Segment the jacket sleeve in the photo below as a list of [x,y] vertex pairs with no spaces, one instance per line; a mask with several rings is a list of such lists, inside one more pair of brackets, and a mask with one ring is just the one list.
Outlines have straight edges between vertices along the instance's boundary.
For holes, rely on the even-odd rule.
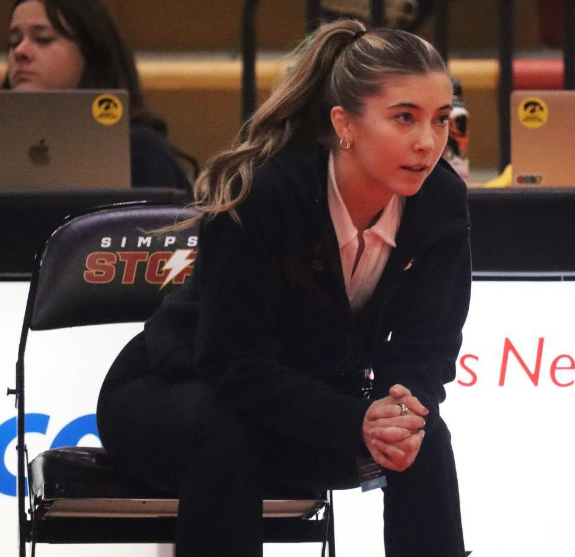
[[411,390],[430,411],[430,415],[427,419],[427,428],[433,427],[439,416],[439,405],[445,398],[444,384],[455,380],[456,362],[462,340],[462,330],[468,312],[471,282],[471,265],[468,227],[467,227],[436,242],[414,259],[411,267],[403,272],[406,276],[395,297],[396,302],[391,309],[391,334],[388,341],[380,343],[376,361],[380,362],[380,371],[390,383],[401,383]]
[[282,221],[282,202],[274,191],[281,188],[276,182],[277,189],[268,184],[253,188],[249,196],[239,207],[240,225],[227,214],[221,214],[203,225],[200,240],[201,247],[195,271],[201,300],[196,338],[196,370],[201,378],[214,385],[226,404],[237,413],[261,425],[311,444],[335,448],[356,454],[362,450],[361,426],[368,402],[343,394],[309,374],[282,364],[280,356],[282,349],[279,328],[285,296],[285,274],[282,270],[285,254],[286,233]]

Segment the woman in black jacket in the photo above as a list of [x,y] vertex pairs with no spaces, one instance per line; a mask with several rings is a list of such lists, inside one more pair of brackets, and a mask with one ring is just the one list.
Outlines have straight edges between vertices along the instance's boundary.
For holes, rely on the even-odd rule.
[[453,380],[470,293],[469,227],[465,185],[441,156],[447,137],[453,90],[445,65],[431,45],[409,33],[384,29],[367,30],[360,22],[349,20],[322,25],[299,50],[300,60],[248,124],[248,140],[213,159],[196,183],[197,208],[202,212],[199,256],[190,282],[170,296],[117,358],[102,387],[97,414],[102,442],[117,464],[151,484],[180,493],[177,557],[254,557],[261,554],[261,494],[264,485],[284,485],[340,489],[358,486],[365,478],[360,470],[366,463],[376,477],[372,483],[385,489],[384,532],[387,557],[464,557],[464,550],[456,473],[448,432],[438,408],[445,397],[444,384]]

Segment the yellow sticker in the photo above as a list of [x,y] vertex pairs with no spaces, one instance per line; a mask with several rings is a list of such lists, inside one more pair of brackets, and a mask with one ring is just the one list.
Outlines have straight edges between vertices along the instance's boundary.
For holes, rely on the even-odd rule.
[[92,112],[94,117],[97,122],[103,125],[112,125],[117,123],[121,119],[123,112],[123,107],[122,103],[118,97],[112,94],[101,94],[94,100],[92,107]]
[[531,97],[523,100],[518,107],[518,116],[521,123],[525,126],[533,129],[538,128],[544,125],[548,118],[548,108],[546,103],[542,99],[535,97]]

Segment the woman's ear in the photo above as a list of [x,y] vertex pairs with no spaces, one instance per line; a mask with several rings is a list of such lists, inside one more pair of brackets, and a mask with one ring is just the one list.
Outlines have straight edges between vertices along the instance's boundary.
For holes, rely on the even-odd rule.
[[339,138],[345,142],[347,141],[351,141],[351,134],[349,128],[349,124],[350,124],[348,116],[345,110],[340,106],[336,106],[331,109],[330,115],[332,124],[336,134]]

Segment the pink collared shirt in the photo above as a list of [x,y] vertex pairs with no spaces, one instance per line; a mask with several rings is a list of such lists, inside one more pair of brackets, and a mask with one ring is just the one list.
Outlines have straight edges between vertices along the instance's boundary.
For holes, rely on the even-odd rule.
[[358,236],[358,231],[354,225],[341,196],[335,179],[333,157],[330,152],[328,171],[328,202],[330,213],[337,237],[348,299],[353,310],[359,309],[367,302],[373,293],[389,257],[392,247],[396,246],[395,239],[403,211],[404,199],[396,195],[393,196],[374,225],[364,231],[363,236],[365,246],[354,272],[354,266],[359,245]]

